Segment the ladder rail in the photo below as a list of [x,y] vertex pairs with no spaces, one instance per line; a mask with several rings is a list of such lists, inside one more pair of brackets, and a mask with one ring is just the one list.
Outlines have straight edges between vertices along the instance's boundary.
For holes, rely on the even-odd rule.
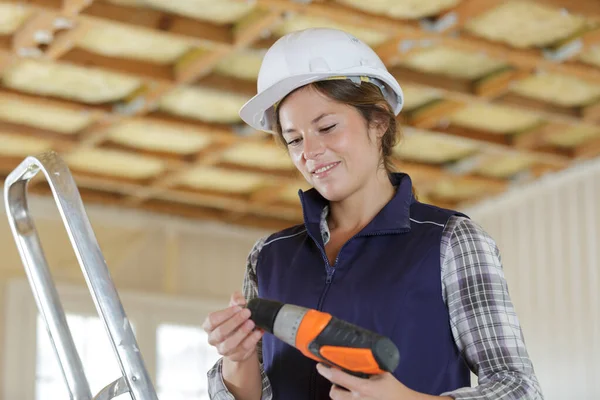
[[18,248],[39,311],[42,316],[72,400],[91,400],[92,396],[80,358],[75,347],[57,291],[48,266],[36,228],[27,203],[27,183],[41,170],[49,185],[99,315],[108,335],[125,383],[133,400],[159,400],[145,365],[129,321],[125,312],[83,205],[77,186],[65,162],[53,151],[48,151],[35,156],[28,156],[5,179],[4,193],[5,205],[10,226]]

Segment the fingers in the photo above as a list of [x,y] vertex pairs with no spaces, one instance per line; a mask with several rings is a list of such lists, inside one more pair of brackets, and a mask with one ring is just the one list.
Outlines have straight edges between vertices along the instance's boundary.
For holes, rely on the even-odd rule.
[[233,332],[230,336],[220,342],[217,346],[220,354],[226,356],[230,355],[235,352],[242,350],[245,352],[250,349],[239,348],[240,345],[252,331],[255,326],[254,322],[251,320],[247,320],[238,327]]
[[250,318],[251,313],[249,309],[245,308],[246,301],[243,295],[239,292],[234,292],[231,297],[228,308],[211,313],[205,320],[203,324],[203,328],[208,334],[208,343],[216,348],[220,354],[234,361],[241,361],[251,356],[256,350],[257,344],[262,337],[264,332],[260,329],[256,329],[255,323]]
[[330,398],[333,400],[343,400],[356,399],[362,397],[359,395],[355,393],[357,392],[351,392],[334,384],[331,388],[330,393]]
[[[365,393],[367,392],[366,387],[370,382],[368,379],[361,378],[351,375],[340,370],[336,368],[328,368],[322,364],[318,364],[317,369],[320,374],[330,381],[335,385],[345,388],[352,392]],[[341,390],[339,387],[337,390]],[[341,398],[346,398],[344,397],[338,397]]]
[[217,311],[212,313],[208,315],[203,324],[203,329],[208,333],[212,332],[215,328],[219,326],[234,316],[234,315],[243,309],[239,306],[232,306],[223,310]]
[[227,320],[222,323],[213,329],[209,334],[209,343],[215,346],[226,340],[230,335],[244,323],[249,320],[250,314],[250,310],[246,309],[242,309],[242,310],[236,313]]
[[259,341],[263,337],[264,331],[256,329],[244,339],[240,346],[245,353],[245,355],[248,355],[256,350],[256,347]]
[[238,305],[239,306],[245,306],[246,304],[246,300],[244,296],[239,291],[235,291],[231,296],[229,305],[232,306]]

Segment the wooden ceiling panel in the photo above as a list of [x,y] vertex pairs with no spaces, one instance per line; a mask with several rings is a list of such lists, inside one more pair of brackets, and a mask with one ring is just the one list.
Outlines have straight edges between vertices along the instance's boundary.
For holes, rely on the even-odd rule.
[[183,171],[179,179],[180,184],[191,188],[217,191],[225,193],[249,193],[263,185],[268,178],[263,175],[243,172],[241,171],[230,171],[214,167],[204,166],[201,166]]
[[[556,7],[551,7],[528,0],[509,0],[481,15],[474,18],[465,24],[465,29],[474,35],[494,41],[500,41],[517,48],[525,48],[549,46],[567,38],[586,28],[588,24],[584,17],[567,13]],[[565,1],[565,7],[569,5]]]
[[441,99],[442,97],[438,90],[430,88],[414,86],[414,85],[407,84],[402,86],[403,93],[405,97],[405,101],[403,109],[405,111],[409,111],[414,110],[420,107],[430,103]]
[[391,0],[335,0],[336,2],[350,6],[363,11],[375,14],[385,15],[393,18],[404,19],[417,19],[427,17],[434,16],[450,8],[459,4],[460,0],[407,0],[403,1]]
[[291,14],[284,23],[280,24],[273,30],[273,34],[279,37],[284,35],[290,32],[309,28],[320,27],[326,27],[340,29],[347,31],[366,43],[371,46],[377,46],[391,38],[391,35],[384,30],[380,30],[375,28],[369,29],[362,27],[339,23],[332,20],[320,17],[313,17],[303,14]]
[[111,3],[138,7],[151,8],[201,20],[221,24],[228,24],[233,23],[239,20],[249,13],[254,7],[252,2],[229,0],[221,0],[217,1],[209,0],[181,0],[175,1],[153,0],[109,0]]
[[93,121],[94,117],[91,113],[87,113],[82,110],[76,110],[53,106],[48,104],[42,105],[38,102],[28,102],[16,96],[4,96],[0,93],[0,120],[6,121],[17,124],[21,124],[34,127],[51,130],[57,132],[67,134],[75,134],[90,125]]
[[15,133],[7,133],[0,131],[0,155],[8,157],[20,157],[24,158],[30,155],[35,154],[52,149],[52,140],[41,140],[36,138],[24,137]]
[[179,116],[191,118],[209,122],[222,123],[228,123],[232,124],[241,122],[239,115],[239,109],[250,97],[237,94],[199,86],[193,87],[177,87],[165,95],[160,101],[160,109],[166,112]]
[[526,171],[535,163],[535,158],[527,154],[513,154],[496,155],[485,158],[474,171],[474,173],[489,177],[504,179],[508,179],[521,172]]
[[70,168],[76,170],[98,175],[120,178],[141,180],[151,178],[161,173],[165,168],[165,163],[158,159],[133,154],[129,152],[121,151],[97,149],[81,149],[68,154],[65,158]]
[[431,132],[416,130],[409,130],[404,132],[404,139],[395,147],[395,152],[398,157],[403,160],[434,164],[442,164],[452,162],[468,156],[477,151],[479,146],[475,141],[462,139],[447,135],[442,135]]
[[160,32],[147,28],[135,27],[121,23],[106,22],[100,19],[90,17],[81,20],[81,24],[85,26],[85,30],[78,36],[75,44],[85,50],[107,56],[146,61],[164,65],[168,65],[173,63],[193,48],[194,43],[191,39]]
[[247,167],[254,167],[277,170],[293,170],[294,166],[289,157],[285,149],[271,144],[254,142],[241,142],[223,151],[221,158],[221,162],[229,163]]
[[265,53],[265,49],[241,49],[241,50],[233,52],[223,58],[215,67],[214,71],[220,74],[230,77],[251,81],[256,92],[256,87],[255,83],[258,77],[261,63]]
[[[570,2],[563,0],[405,0],[325,0],[305,2],[284,0],[178,0],[102,0],[80,1],[44,0],[7,0],[0,2],[0,170],[5,175],[27,155],[54,148],[67,160],[77,181],[86,194],[85,200],[241,224],[283,226],[302,221],[297,192],[308,187],[283,149],[269,135],[255,131],[241,122],[238,109],[256,92],[258,71],[267,47],[288,31],[317,26],[342,27],[372,45],[402,85],[406,101],[398,120],[404,137],[392,156],[397,169],[411,175],[421,198],[440,206],[457,208],[503,192],[508,187],[567,167],[581,159],[600,156],[600,36],[598,7],[593,0]],[[32,181],[32,190],[43,190],[43,186]]]
[[214,135],[203,133],[193,129],[184,129],[180,127],[174,127],[167,124],[153,123],[147,122],[142,119],[124,121],[108,129],[107,139],[115,143],[132,148],[156,152],[165,152],[183,155],[188,155],[198,153],[213,142]]
[[595,128],[593,127],[576,127],[569,129],[557,131],[548,135],[545,140],[551,145],[561,147],[573,148],[584,144],[589,141],[600,137],[600,127]]
[[2,73],[2,82],[6,87],[31,94],[52,96],[92,104],[97,104],[113,102],[124,98],[140,87],[142,80],[97,69],[86,68],[74,65],[27,59],[23,59]]
[[507,67],[506,61],[491,58],[482,53],[469,52],[457,50],[441,46],[435,46],[410,53],[412,54],[399,64],[419,71],[456,78],[474,80]]
[[6,3],[0,3],[0,35],[8,35],[14,33],[24,22],[31,14],[32,10],[28,8],[21,5]]
[[510,91],[519,95],[555,104],[564,107],[580,107],[595,103],[600,99],[600,84],[589,82],[572,76],[549,73],[538,73],[530,76],[515,83],[511,86]]
[[494,192],[498,193],[502,191],[497,189],[494,191],[489,185],[482,181],[473,181],[457,179],[455,180],[441,180],[435,184],[432,190],[428,191],[427,195],[431,197],[434,202],[434,199],[439,199],[450,204],[465,201],[472,201],[473,199],[484,198]]
[[503,106],[479,104],[473,104],[459,110],[449,116],[449,121],[454,124],[477,130],[481,130],[487,132],[501,134],[509,134],[527,130],[539,124],[542,120],[532,112],[526,112],[515,108],[511,108]]

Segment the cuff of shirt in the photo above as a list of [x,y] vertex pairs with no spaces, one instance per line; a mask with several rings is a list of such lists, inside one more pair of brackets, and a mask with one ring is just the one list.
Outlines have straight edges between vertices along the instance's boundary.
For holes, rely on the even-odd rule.
[[470,388],[464,388],[458,389],[454,391],[442,393],[440,396],[445,397],[445,396],[450,397],[455,400],[479,400],[484,399],[476,389],[468,387]]
[[448,396],[455,400],[485,400],[499,398],[530,400],[545,400],[538,386],[520,385],[522,386],[502,387],[493,389],[489,387],[482,389],[482,387],[465,387],[452,391],[443,393],[439,396]]
[[214,400],[235,400],[234,396],[230,393],[225,384],[223,379],[222,368],[222,364],[223,360],[221,357],[207,373],[208,381],[208,389],[209,399]]

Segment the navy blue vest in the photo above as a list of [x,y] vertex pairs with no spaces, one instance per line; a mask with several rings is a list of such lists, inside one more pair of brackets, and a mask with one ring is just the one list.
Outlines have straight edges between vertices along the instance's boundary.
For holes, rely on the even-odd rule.
[[[419,203],[412,195],[412,184],[408,175],[398,173],[392,175],[392,181],[398,188],[394,197],[365,228],[343,246],[334,265],[329,265],[320,231],[320,216],[327,202],[314,189],[299,193],[304,214],[304,223],[271,235],[260,252],[257,265],[259,296],[324,311],[340,318],[390,337],[400,349],[400,363],[393,375],[408,387],[422,393],[436,395],[470,385],[470,372],[453,341],[448,312],[442,296],[440,261],[440,242],[444,225],[451,216],[463,214]],[[275,400],[304,400],[327,399],[331,384],[316,371],[316,362],[304,356],[296,349],[269,335],[265,334],[263,341],[263,363],[272,386]]]

